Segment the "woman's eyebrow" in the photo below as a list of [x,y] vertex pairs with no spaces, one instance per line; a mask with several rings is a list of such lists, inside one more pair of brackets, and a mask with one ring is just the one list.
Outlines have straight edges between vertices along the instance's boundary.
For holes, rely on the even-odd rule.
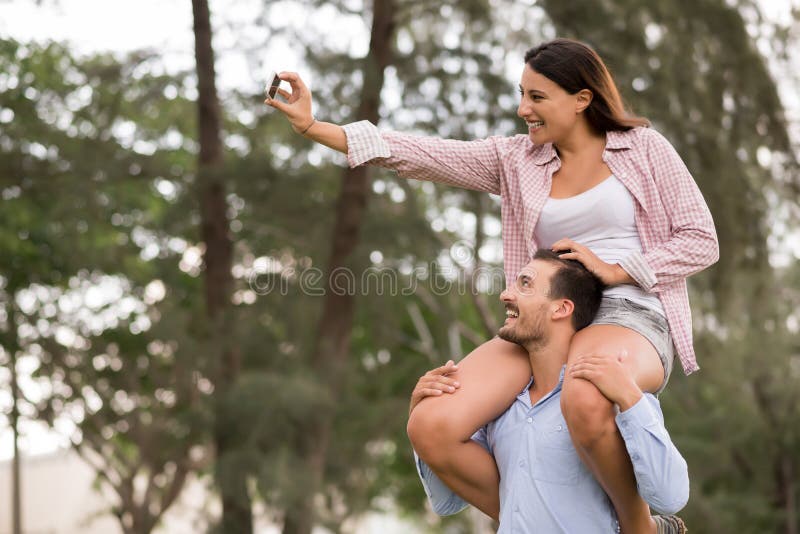
[[526,92],[529,94],[537,93],[546,96],[546,92],[536,89],[530,89],[526,91],[524,89],[521,84],[520,86],[519,84],[519,90],[524,93]]

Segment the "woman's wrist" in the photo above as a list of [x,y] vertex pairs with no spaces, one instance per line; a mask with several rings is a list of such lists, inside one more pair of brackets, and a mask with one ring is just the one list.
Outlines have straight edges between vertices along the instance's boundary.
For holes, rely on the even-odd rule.
[[611,264],[610,275],[610,283],[606,284],[611,286],[623,284],[636,283],[625,270],[618,264]]
[[301,135],[306,135],[306,134],[309,130],[317,121],[313,116],[312,116],[310,121],[307,126],[297,132]]

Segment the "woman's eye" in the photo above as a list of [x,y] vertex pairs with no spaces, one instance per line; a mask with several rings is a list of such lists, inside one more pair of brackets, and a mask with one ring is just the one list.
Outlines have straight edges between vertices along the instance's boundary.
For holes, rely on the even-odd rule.
[[539,95],[534,95],[531,97],[534,101],[538,101],[542,99],[543,98]]

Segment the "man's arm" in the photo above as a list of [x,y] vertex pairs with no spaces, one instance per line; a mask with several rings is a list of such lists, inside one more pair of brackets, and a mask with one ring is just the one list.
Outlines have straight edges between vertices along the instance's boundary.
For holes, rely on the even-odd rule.
[[652,394],[642,393],[625,367],[621,365],[622,356],[598,354],[587,354],[575,360],[570,369],[571,375],[591,381],[611,401],[618,405],[620,412],[615,419],[631,459],[640,495],[655,510],[661,513],[675,513],[684,507],[689,497],[689,485],[688,468],[685,460],[673,443],[664,425],[663,415],[658,401]]
[[[457,476],[446,477],[447,483],[424,462],[418,456],[415,451],[415,464],[423,486],[433,509],[439,515],[451,515],[457,513],[472,504],[491,517],[499,519],[499,489],[497,485],[478,484],[473,480],[464,480]],[[409,418],[419,402],[429,396],[437,396],[455,391],[459,387],[459,383],[446,375],[456,371],[457,367],[451,360],[444,365],[428,372],[420,378],[411,396]],[[471,437],[474,447],[481,447],[491,454],[485,427],[480,429]]]
[[469,504],[444,484],[428,466],[418,456],[415,451],[414,455],[415,465],[423,487],[433,510],[437,515],[444,516],[453,515],[465,509]]
[[644,393],[643,397],[632,407],[617,414],[616,422],[631,458],[640,495],[656,511],[667,514],[677,513],[685,506],[689,498],[689,480],[687,463],[673,443],[664,425],[663,418],[659,403],[655,396],[649,393]]

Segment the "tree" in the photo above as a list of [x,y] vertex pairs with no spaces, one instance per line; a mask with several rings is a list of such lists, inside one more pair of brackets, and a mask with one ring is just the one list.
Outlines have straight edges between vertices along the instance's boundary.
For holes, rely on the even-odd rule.
[[[209,7],[207,0],[192,0],[198,87],[198,192],[200,207],[201,236],[205,246],[203,278],[208,319],[208,341],[217,354],[213,369],[216,402],[224,403],[231,388],[237,380],[241,371],[241,360],[236,338],[231,335],[232,315],[229,311],[233,280],[231,270],[233,264],[232,243],[229,232],[224,174],[224,156],[222,142],[222,116],[216,89],[214,57]],[[246,478],[242,476],[233,476],[226,470],[228,454],[236,448],[236,437],[226,432],[221,409],[218,405],[216,411],[214,439],[219,460],[216,464],[216,478],[222,501],[221,532],[252,532],[252,513]]]
[[[2,325],[0,341],[6,355],[37,359],[35,377],[42,387],[36,398],[29,399],[26,406],[37,409],[37,416],[52,423],[67,418],[76,426],[69,439],[98,475],[99,483],[117,496],[111,506],[124,532],[149,533],[180,492],[188,474],[202,458],[202,414],[197,405],[201,392],[183,356],[191,357],[191,345],[181,337],[181,318],[166,306],[176,302],[167,298],[159,312],[155,305],[167,295],[162,279],[178,278],[174,262],[143,261],[149,246],[163,245],[162,256],[172,256],[159,229],[150,234],[146,226],[160,227],[171,203],[153,187],[177,168],[186,154],[181,150],[151,151],[168,129],[149,113],[166,89],[181,82],[170,77],[135,75],[150,58],[136,54],[121,63],[105,55],[77,61],[60,45],[36,46],[0,40],[0,61],[13,82],[3,90],[0,108],[15,119],[0,133],[3,203],[0,241],[6,253],[0,261]],[[176,112],[185,101],[176,97],[171,108]],[[169,312],[170,321],[157,321],[160,312]],[[149,329],[153,322],[168,330]],[[181,127],[178,121],[169,123],[170,128]]]

